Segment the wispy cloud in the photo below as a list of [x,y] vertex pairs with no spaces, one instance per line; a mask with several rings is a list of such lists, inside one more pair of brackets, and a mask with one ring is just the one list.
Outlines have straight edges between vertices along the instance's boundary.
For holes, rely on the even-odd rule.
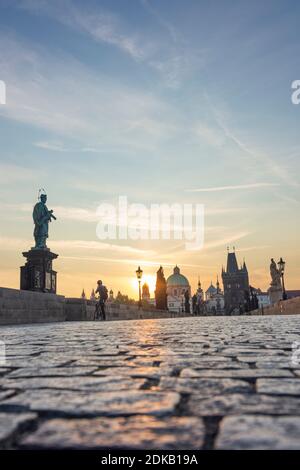
[[[141,91],[134,87],[126,86],[117,80],[112,80],[99,73],[95,73],[76,60],[61,54],[53,55],[36,45],[19,38],[0,35],[2,50],[0,66],[3,77],[9,85],[9,99],[6,106],[0,108],[0,116],[26,123],[49,131],[57,135],[58,139],[39,141],[35,143],[37,147],[58,152],[78,151],[85,152],[112,151],[107,149],[119,147],[123,152],[127,149],[131,151],[154,150],[158,143],[173,135],[177,128],[175,111],[160,98],[149,92]],[[67,145],[60,140],[61,136],[73,140],[72,146]]]
[[269,187],[279,186],[280,185],[276,183],[272,183],[263,182],[259,183],[252,183],[248,184],[236,185],[222,186],[205,188],[191,189],[186,189],[187,192],[213,192],[226,191],[252,189],[257,189]]
[[222,134],[218,128],[212,126],[208,126],[207,124],[200,122],[198,122],[195,126],[194,130],[196,135],[197,136],[203,141],[209,145],[213,146],[214,147],[221,147],[224,145],[225,141],[224,135]]
[[233,130],[229,122],[229,112],[222,110],[220,106],[213,104],[210,97],[205,92],[205,98],[217,124],[223,132],[224,136],[236,146],[243,153],[259,164],[261,169],[278,178],[282,181],[291,186],[298,186],[298,183],[292,175],[287,170],[283,165],[279,163],[267,153],[259,149],[256,149],[254,144],[243,141],[238,135],[237,131]]
[[[147,250],[136,248],[126,245],[119,245],[96,241],[84,240],[52,240],[48,243],[53,249],[66,251],[73,250],[100,252],[112,252],[120,255],[121,254],[145,256],[151,256],[155,254],[155,252],[151,250]],[[0,245],[6,250],[10,250],[23,249],[27,246],[32,245],[32,240],[27,239],[8,237],[0,237]]]
[[66,153],[73,152],[94,153],[99,153],[105,151],[109,151],[107,150],[102,148],[88,147],[76,147],[66,146],[63,142],[55,141],[41,141],[37,142],[34,142],[33,145],[38,148],[40,148],[44,150],[48,150],[51,152],[68,152]]
[[96,42],[103,43],[117,48],[123,52],[135,61],[144,64],[157,72],[166,86],[172,88],[176,88],[180,86],[184,78],[196,67],[202,67],[205,60],[205,51],[198,49],[197,54],[191,52],[192,48],[187,45],[180,34],[170,22],[162,18],[160,14],[146,1],[142,1],[142,5],[158,22],[162,27],[163,32],[167,31],[167,38],[165,34],[158,38],[152,35],[148,35],[135,25],[125,23],[116,13],[107,10],[101,5],[94,6],[86,5],[82,8],[70,0],[53,0],[49,2],[33,0],[23,0],[20,4],[21,8],[36,14],[48,16],[71,29],[88,36]]
[[51,2],[38,0],[22,0],[19,5],[21,8],[36,14],[48,16],[71,28],[93,37],[94,40],[116,46],[136,60],[142,59],[145,54],[142,44],[141,38],[125,30],[125,29],[117,15],[110,12],[102,8],[92,8],[88,4],[82,9],[70,0],[52,0]]
[[17,165],[4,163],[0,162],[0,185],[8,185],[14,183],[37,180],[40,176],[41,178],[42,172],[38,170],[31,169]]

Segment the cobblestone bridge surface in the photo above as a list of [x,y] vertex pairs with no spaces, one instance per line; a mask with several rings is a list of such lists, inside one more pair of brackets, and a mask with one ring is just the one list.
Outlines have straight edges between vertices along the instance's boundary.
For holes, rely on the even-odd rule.
[[35,448],[138,449],[300,449],[300,357],[295,350],[292,362],[292,343],[300,340],[300,316],[272,317],[206,317],[154,320],[44,324],[0,328],[0,339],[6,343],[6,364],[0,367],[0,448],[31,449]]

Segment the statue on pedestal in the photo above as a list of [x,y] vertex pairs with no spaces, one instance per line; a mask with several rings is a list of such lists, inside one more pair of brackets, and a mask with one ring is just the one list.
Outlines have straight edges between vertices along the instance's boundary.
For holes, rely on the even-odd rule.
[[23,255],[27,260],[24,266],[21,267],[21,275],[20,288],[23,290],[29,290],[50,293],[56,293],[56,272],[52,268],[52,262],[59,256],[47,248],[46,241],[48,237],[48,229],[49,223],[52,219],[56,220],[52,210],[48,210],[46,205],[47,195],[41,189],[39,192],[39,200],[35,205],[33,210],[34,232],[35,246],[27,252],[23,252]]
[[272,257],[270,267],[270,273],[272,281],[271,282],[271,286],[274,286],[281,287],[281,274],[278,268],[277,267],[276,263]]
[[268,289],[271,304],[273,304],[277,302],[283,298],[283,290],[281,281],[281,277],[282,273],[281,272],[277,267],[276,263],[272,257],[271,261],[270,268],[271,281],[269,291]]
[[185,311],[185,313],[190,313],[190,297],[189,292],[187,289],[184,294]]
[[162,266],[161,265],[159,269],[157,272],[157,276],[155,294],[156,308],[162,310],[166,310],[168,309],[167,304],[167,285]]

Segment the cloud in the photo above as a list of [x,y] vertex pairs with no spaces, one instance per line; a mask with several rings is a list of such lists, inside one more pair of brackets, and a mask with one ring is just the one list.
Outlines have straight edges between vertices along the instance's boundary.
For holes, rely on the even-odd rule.
[[27,168],[12,164],[0,163],[0,185],[9,185],[13,183],[36,180],[42,176],[42,172],[40,171]]
[[203,140],[210,145],[214,147],[220,147],[224,145],[225,140],[223,135],[221,134],[219,129],[211,127],[203,123],[197,123],[195,127],[195,132],[198,137],[202,140]]
[[260,150],[254,149],[252,145],[243,141],[231,127],[228,123],[228,112],[225,112],[218,107],[212,104],[210,97],[205,92],[205,98],[208,104],[216,122],[219,127],[223,132],[224,136],[232,142],[241,151],[260,165],[260,169],[262,169],[268,173],[275,176],[290,186],[297,186],[299,185],[284,167],[277,162],[265,152]]
[[0,59],[1,72],[8,85],[9,95],[6,106],[0,108],[0,115],[4,117],[45,129],[65,138],[69,138],[78,143],[71,146],[63,144],[60,139],[40,141],[35,143],[36,147],[59,152],[76,151],[87,152],[110,151],[117,148],[123,152],[128,151],[154,150],[158,144],[174,135],[177,129],[175,109],[150,92],[141,91],[136,87],[124,86],[117,78],[113,80],[91,70],[69,56],[59,53],[55,56],[26,40],[0,34],[2,53]]
[[202,68],[205,61],[205,51],[198,49],[197,54],[192,52],[192,47],[187,45],[180,34],[168,21],[163,19],[153,7],[147,1],[141,2],[144,7],[158,22],[162,27],[162,33],[168,33],[158,37],[144,33],[146,31],[138,30],[138,24],[128,24],[117,14],[104,9],[103,6],[98,6],[85,5],[83,9],[70,0],[53,0],[49,2],[37,0],[23,0],[18,6],[34,14],[47,16],[77,32],[86,35],[96,42],[116,47],[136,62],[144,64],[159,74],[165,86],[177,89],[189,74],[198,67]]
[[35,142],[34,145],[35,146],[42,149],[47,150],[58,152],[67,152],[72,151],[72,150],[64,146],[65,145],[61,142],[55,142],[42,141],[38,142]]
[[254,189],[258,189],[268,187],[280,186],[280,185],[276,183],[272,183],[263,182],[259,183],[254,183],[238,185],[234,185],[224,186],[205,188],[192,189],[188,189],[185,191],[190,192],[211,192],[228,191],[235,190]]
[[[94,251],[113,252],[117,254],[124,253],[128,255],[152,256],[156,253],[151,250],[146,250],[135,248],[129,246],[106,243],[97,241],[83,240],[52,240],[48,243],[53,248],[57,250],[73,250]],[[32,240],[18,238],[8,237],[0,237],[0,246],[3,246],[3,249],[8,250],[24,249],[24,247],[32,245]]]
[[117,15],[105,10],[102,8],[96,8],[92,9],[89,5],[85,4],[83,10],[74,4],[71,0],[52,0],[51,2],[40,0],[24,0],[19,3],[19,7],[34,14],[43,15],[47,16],[71,28],[84,34],[91,36],[94,40],[115,46],[136,60],[142,59],[144,55],[141,38],[125,30],[125,29]]

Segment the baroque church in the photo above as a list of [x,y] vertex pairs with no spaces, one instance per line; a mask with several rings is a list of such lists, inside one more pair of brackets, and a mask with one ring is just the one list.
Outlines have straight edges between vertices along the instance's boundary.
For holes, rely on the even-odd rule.
[[191,296],[191,287],[188,280],[185,276],[181,274],[178,266],[176,265],[173,271],[173,274],[167,278],[167,293],[168,311],[183,311],[185,306],[184,303],[184,296],[187,290],[190,298]]

